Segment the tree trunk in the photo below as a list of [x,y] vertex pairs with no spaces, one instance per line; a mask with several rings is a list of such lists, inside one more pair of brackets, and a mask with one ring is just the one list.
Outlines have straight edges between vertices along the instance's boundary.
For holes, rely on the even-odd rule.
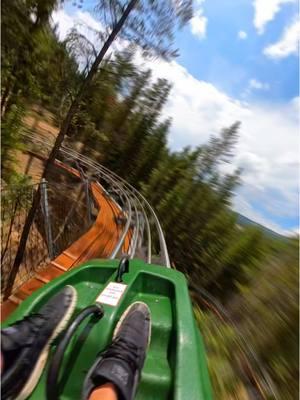
[[10,87],[10,83],[9,81],[5,89],[4,90],[3,94],[1,98],[1,116],[3,119],[6,110],[6,106],[9,99],[11,92]]
[[[46,178],[49,171],[49,168],[55,159],[59,151],[61,145],[70,127],[72,119],[74,116],[77,110],[83,95],[97,72],[98,68],[104,57],[117,35],[119,33],[130,13],[138,2],[138,0],[131,0],[125,10],[121,17],[113,29],[96,58],[89,72],[71,105],[63,122],[59,133],[45,165],[42,178]],[[35,194],[32,203],[31,208],[26,219],[22,233],[19,245],[9,279],[6,291],[5,290],[4,299],[9,297],[25,251],[27,239],[33,222],[36,211],[39,205],[41,195],[40,193],[40,189],[38,189]]]
[[14,93],[15,90],[17,86],[16,87],[16,82],[13,78],[16,74],[18,67],[18,60],[14,65],[11,71],[10,76],[8,79],[7,85],[1,98],[1,118],[4,118],[5,115],[9,110],[12,104],[8,107],[8,104],[11,103],[11,97],[16,97],[16,93]]
[[15,221],[16,214],[19,204],[19,199],[16,199],[16,200],[13,212],[11,219],[6,241],[4,248],[4,250],[1,249],[1,264],[2,264],[9,244],[10,238],[12,231],[13,226]]

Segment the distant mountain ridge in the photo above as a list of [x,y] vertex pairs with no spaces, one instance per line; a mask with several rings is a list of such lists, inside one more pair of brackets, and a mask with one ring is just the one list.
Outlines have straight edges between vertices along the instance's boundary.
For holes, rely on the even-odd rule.
[[267,236],[277,239],[283,239],[285,240],[289,237],[280,234],[252,220],[248,218],[241,214],[237,213],[236,212],[237,218],[237,223],[242,226],[249,226],[257,227],[263,231]]

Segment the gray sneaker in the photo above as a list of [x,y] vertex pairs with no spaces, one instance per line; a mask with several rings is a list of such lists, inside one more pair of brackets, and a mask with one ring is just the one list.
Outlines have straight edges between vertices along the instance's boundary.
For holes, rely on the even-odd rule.
[[37,313],[29,315],[8,327],[1,330],[1,350],[4,360],[4,370],[2,374],[1,397],[5,400],[24,400],[31,394],[37,384],[42,373],[47,360],[51,344],[55,339],[66,327],[72,315],[76,305],[77,297],[77,291],[71,286],[67,286],[49,300]]
[[96,388],[108,382],[114,384],[118,391],[119,399],[124,400],[132,400],[136,392],[137,386],[139,382],[142,368],[144,364],[147,349],[150,343],[151,331],[151,322],[150,311],[147,305],[141,302],[135,302],[127,308],[121,317],[115,329],[112,342],[106,350],[100,354],[86,376],[83,389],[83,400],[88,399],[92,391]]

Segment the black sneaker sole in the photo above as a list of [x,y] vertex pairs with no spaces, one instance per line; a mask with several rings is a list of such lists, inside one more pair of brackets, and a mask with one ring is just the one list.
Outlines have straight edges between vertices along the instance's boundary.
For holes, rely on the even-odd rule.
[[72,315],[76,305],[77,301],[77,294],[76,290],[71,286],[67,286],[72,289],[73,293],[73,297],[71,302],[64,316],[57,326],[52,335],[44,347],[37,361],[31,374],[28,378],[24,386],[21,391],[18,395],[14,400],[25,400],[32,393],[36,386],[42,374],[49,355],[50,347],[52,343],[60,333],[64,330],[68,323]]

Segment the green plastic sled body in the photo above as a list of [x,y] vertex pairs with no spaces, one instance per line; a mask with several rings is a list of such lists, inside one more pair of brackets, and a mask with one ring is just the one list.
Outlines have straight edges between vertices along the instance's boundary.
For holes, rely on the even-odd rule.
[[[132,303],[136,301],[143,301],[148,305],[151,311],[152,328],[151,343],[146,359],[136,397],[137,400],[163,399],[186,400],[211,400],[212,398],[203,341],[196,325],[186,282],[184,275],[177,271],[154,265],[146,264],[142,261],[136,259],[130,261],[129,272],[123,275],[123,283],[127,285],[125,290],[116,306],[103,305],[105,313],[102,319],[97,322],[90,320],[85,321],[76,332],[69,345],[60,369],[60,376],[61,400],[81,399],[81,392],[84,379],[97,354],[105,349],[111,340],[114,328],[125,309]],[[42,305],[52,296],[66,285],[71,285],[76,288],[78,295],[77,305],[74,316],[87,306],[95,303],[96,299],[109,283],[115,281],[118,264],[118,260],[97,260],[87,262],[55,279],[26,299],[10,317],[4,326],[22,318],[30,312],[37,312]],[[47,367],[30,399],[41,400],[46,398],[45,392]]]

